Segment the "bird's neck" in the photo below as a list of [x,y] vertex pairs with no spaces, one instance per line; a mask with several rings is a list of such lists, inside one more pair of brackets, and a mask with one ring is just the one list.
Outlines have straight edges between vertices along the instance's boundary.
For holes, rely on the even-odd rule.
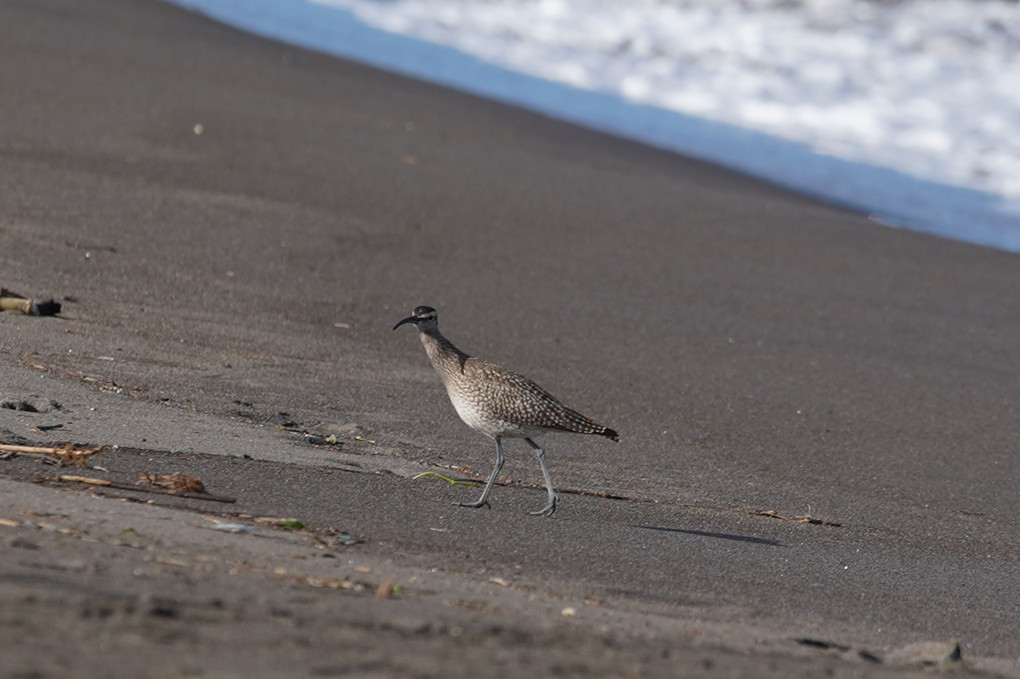
[[437,330],[432,331],[421,331],[420,338],[432,365],[442,374],[455,371],[462,372],[465,361],[471,357],[460,350]]

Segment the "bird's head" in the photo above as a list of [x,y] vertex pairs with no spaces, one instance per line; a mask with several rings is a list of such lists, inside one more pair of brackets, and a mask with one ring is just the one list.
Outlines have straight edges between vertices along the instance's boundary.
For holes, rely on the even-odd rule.
[[427,306],[418,306],[413,311],[412,315],[399,321],[393,328],[395,330],[404,324],[411,323],[420,331],[424,332],[437,329],[437,313],[434,308]]

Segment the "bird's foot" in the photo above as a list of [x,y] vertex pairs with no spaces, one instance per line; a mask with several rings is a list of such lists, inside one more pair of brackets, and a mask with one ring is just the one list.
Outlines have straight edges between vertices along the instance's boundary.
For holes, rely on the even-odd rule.
[[542,509],[536,511],[528,512],[532,515],[536,515],[551,516],[554,514],[556,507],[556,500],[554,496]]
[[489,507],[491,510],[491,506],[487,499],[474,502],[458,502],[452,503],[456,506],[471,508]]

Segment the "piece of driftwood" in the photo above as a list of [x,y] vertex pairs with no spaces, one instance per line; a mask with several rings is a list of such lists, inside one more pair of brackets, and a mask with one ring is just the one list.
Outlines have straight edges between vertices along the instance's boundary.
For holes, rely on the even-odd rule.
[[0,452],[5,453],[0,459],[7,459],[12,456],[19,455],[41,456],[55,464],[59,462],[74,466],[85,466],[85,458],[90,455],[108,450],[106,446],[87,446],[70,443],[61,443],[55,446],[46,447],[9,444],[0,444]]
[[36,301],[2,287],[0,291],[0,311],[12,310],[35,316],[52,316],[60,313],[61,304],[52,299],[41,301]]

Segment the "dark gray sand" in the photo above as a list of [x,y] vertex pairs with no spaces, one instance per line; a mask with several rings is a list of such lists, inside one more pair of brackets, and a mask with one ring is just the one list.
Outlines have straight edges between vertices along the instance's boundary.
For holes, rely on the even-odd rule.
[[[45,446],[60,441],[109,446],[80,467],[51,465],[35,454],[0,460],[0,677],[329,676],[928,676],[934,662],[966,676],[1020,676],[1020,428],[1020,257],[894,229],[707,165],[368,68],[257,39],[150,0],[10,0],[0,4],[0,233],[3,286],[65,305],[58,319],[2,313],[2,441]],[[418,303],[438,307],[444,332],[463,349],[527,374],[572,406],[621,432],[621,442],[567,436],[543,438],[561,502],[554,518],[528,516],[545,499],[537,462],[516,440],[489,511],[453,507],[479,490],[440,479],[483,479],[492,464],[493,446],[458,421],[412,330],[389,330]],[[69,474],[134,486],[143,474],[194,476],[229,503],[58,480]],[[305,529],[275,526],[282,517],[300,519]]]

